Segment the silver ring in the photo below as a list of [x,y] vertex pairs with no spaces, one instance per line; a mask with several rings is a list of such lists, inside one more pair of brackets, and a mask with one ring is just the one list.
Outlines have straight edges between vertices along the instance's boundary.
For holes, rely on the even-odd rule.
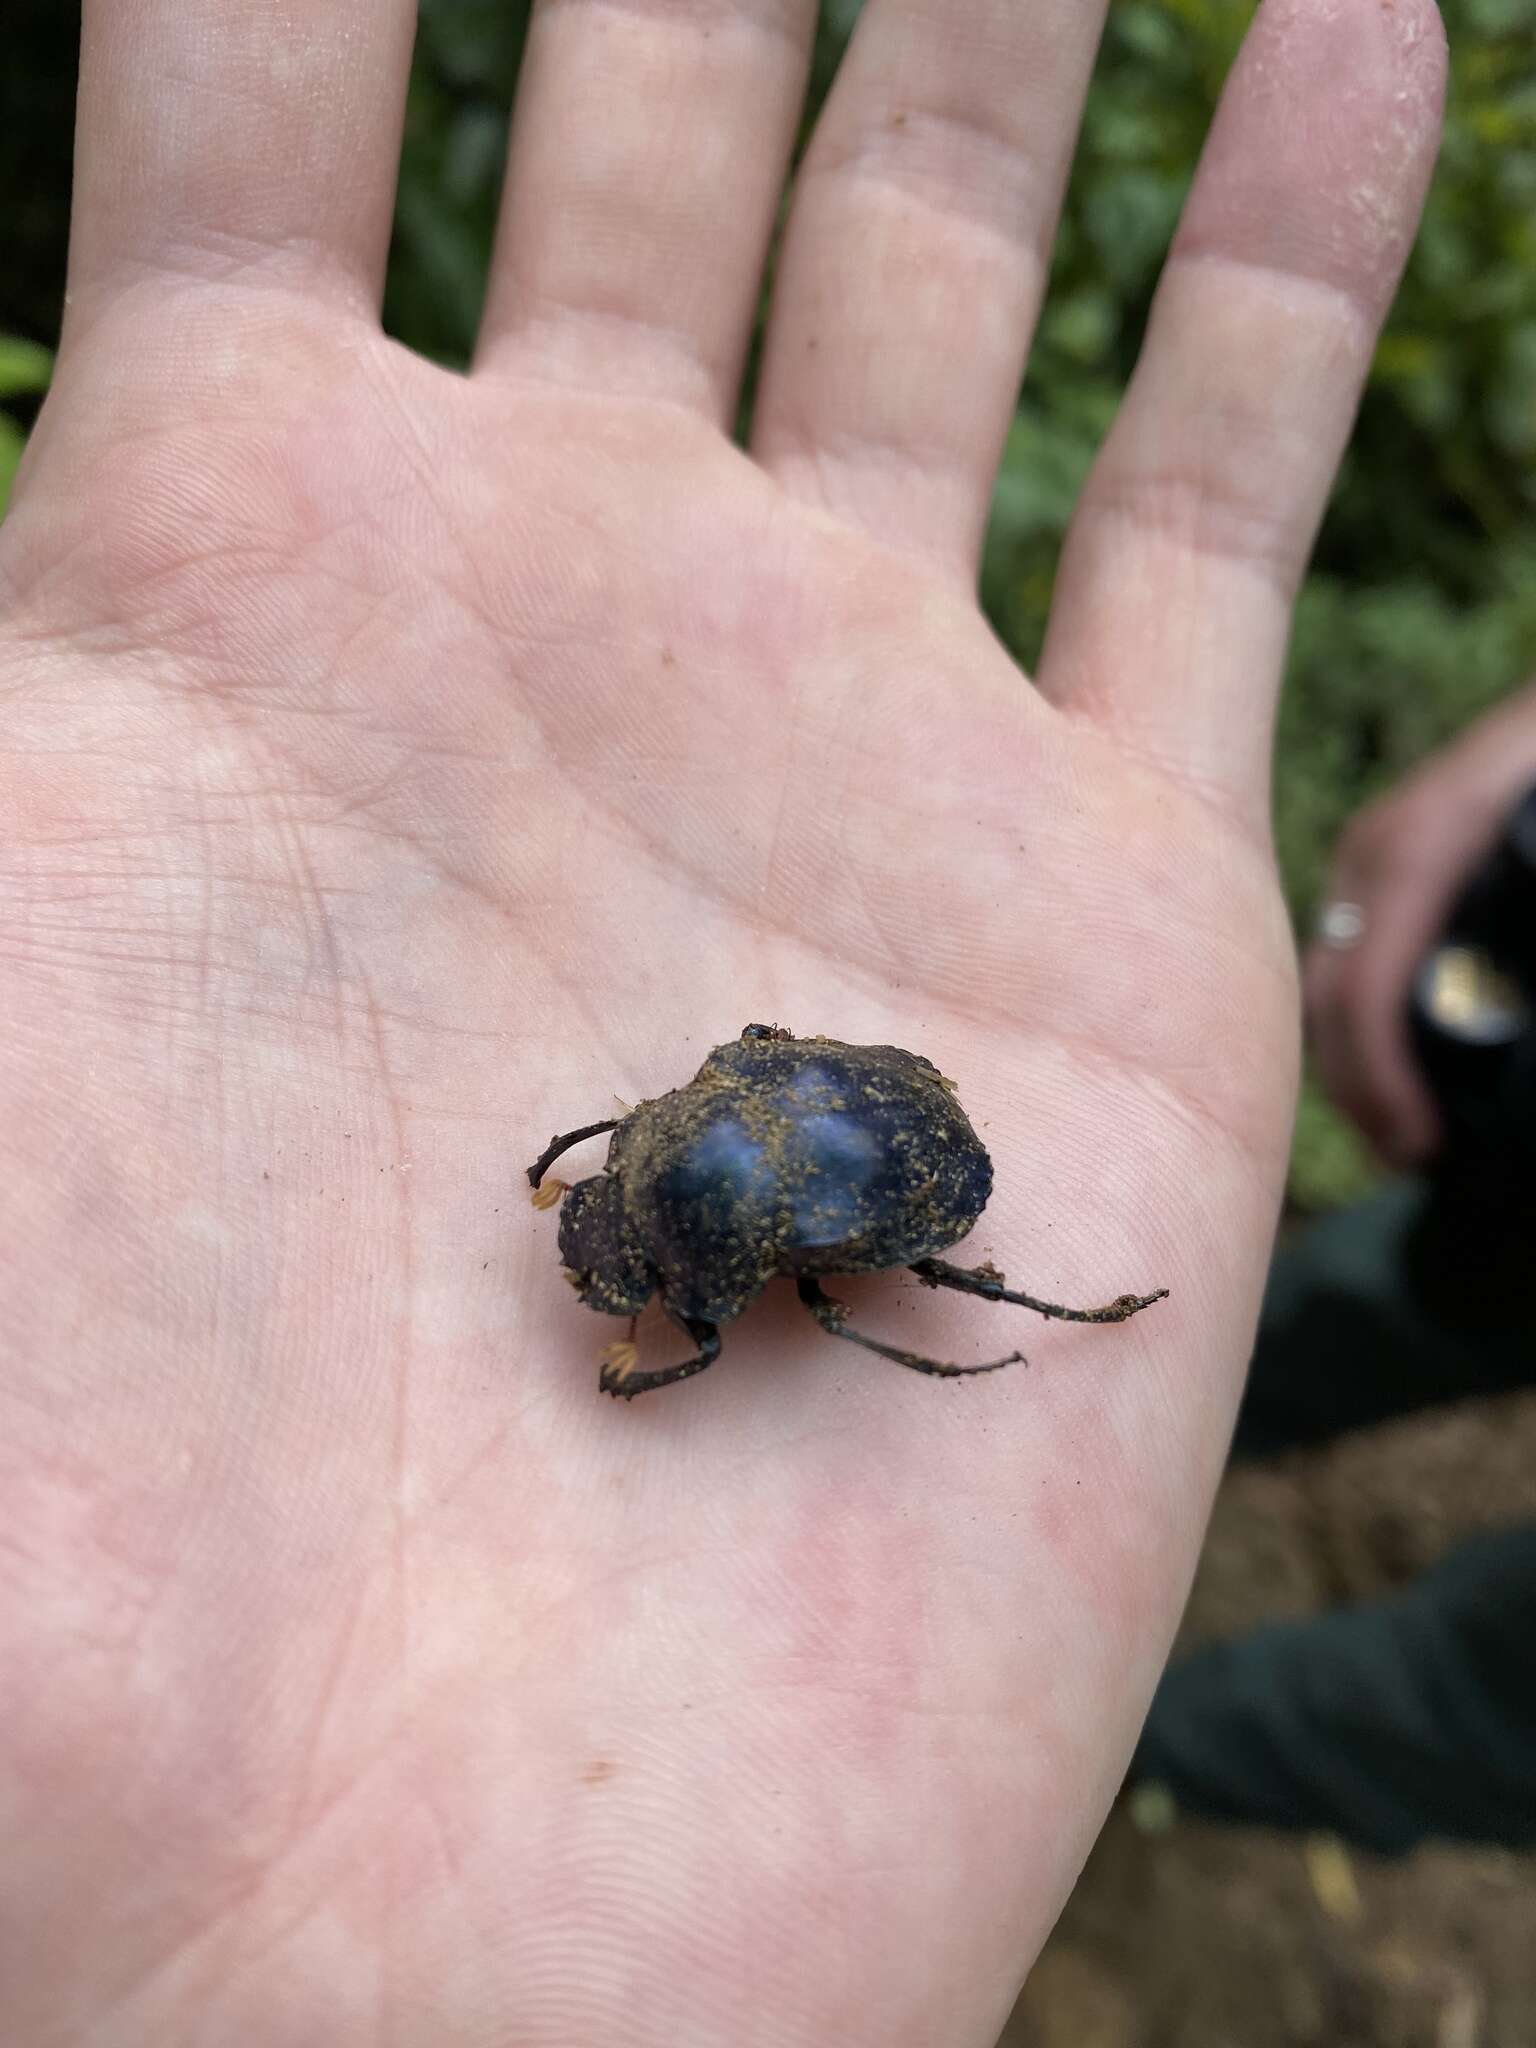
[[1366,919],[1363,907],[1356,903],[1341,900],[1331,902],[1324,906],[1317,920],[1316,935],[1320,943],[1333,950],[1346,951],[1359,946],[1365,934]]

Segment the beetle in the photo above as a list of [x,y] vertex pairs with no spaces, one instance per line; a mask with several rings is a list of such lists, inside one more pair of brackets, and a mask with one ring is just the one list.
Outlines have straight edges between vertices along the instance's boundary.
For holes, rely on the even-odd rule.
[[[1047,1303],[1007,1288],[995,1267],[960,1268],[936,1256],[971,1230],[992,1192],[993,1165],[946,1077],[924,1056],[886,1045],[852,1045],[822,1037],[799,1038],[777,1025],[751,1024],[733,1041],[712,1050],[690,1083],[615,1117],[556,1136],[527,1172],[536,1207],[562,1206],[558,1242],[568,1277],[587,1307],[631,1320],[630,1337],[602,1352],[600,1390],[624,1399],[687,1379],[713,1364],[721,1352],[720,1325],[738,1317],[777,1274],[794,1277],[802,1302],[825,1331],[919,1372],[945,1378],[973,1376],[1024,1361],[1021,1353],[972,1367],[943,1363],[877,1341],[848,1326],[849,1309],[821,1289],[821,1276],[908,1267],[924,1283],[1018,1305],[1050,1318],[1103,1324],[1123,1322],[1167,1295],[1166,1287],[1086,1311]],[[666,1312],[696,1343],[696,1356],[660,1370],[638,1371],[633,1321],[658,1290]],[[561,1153],[588,1138],[612,1132],[604,1170],[572,1186],[544,1176]]]

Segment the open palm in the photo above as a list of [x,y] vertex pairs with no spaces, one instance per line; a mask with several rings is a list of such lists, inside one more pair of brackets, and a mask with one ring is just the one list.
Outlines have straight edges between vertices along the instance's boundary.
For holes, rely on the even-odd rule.
[[[1250,1336],[1283,1162],[1294,1058],[1292,965],[1266,840],[1267,734],[1292,593],[1418,206],[1435,128],[1440,37],[1426,0],[1268,0],[1228,92],[1131,394],[1075,525],[1041,677],[1021,679],[976,612],[973,567],[1101,11],[1078,0],[872,0],[806,166],[785,242],[750,454],[724,432],[794,123],[813,11],[803,0],[547,5],[535,15],[480,362],[457,378],[385,341],[375,319],[410,29],[409,0],[88,0],[72,302],[58,375],[3,541],[0,1301],[0,2033],[19,2043],[519,2043],[521,2048],[987,2043],[1071,1880],[1126,1756],[1187,1581]],[[1123,1329],[1070,1329],[885,1278],[841,1286],[871,1333],[974,1360],[1023,1344],[1032,1368],[946,1386],[834,1343],[771,1290],[706,1376],[628,1407],[597,1397],[597,1350],[622,1332],[573,1300],[522,1171],[550,1134],[677,1084],[748,1021],[912,1046],[954,1078],[998,1165],[998,1192],[973,1241],[1019,1285],[1070,1302],[1169,1285],[1172,1299]]]

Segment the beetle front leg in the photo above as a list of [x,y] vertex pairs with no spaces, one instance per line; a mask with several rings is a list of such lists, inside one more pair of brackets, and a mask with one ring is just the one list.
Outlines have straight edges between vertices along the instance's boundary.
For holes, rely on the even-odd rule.
[[1048,1303],[1009,1289],[1003,1284],[1004,1276],[991,1267],[964,1269],[933,1257],[914,1262],[909,1269],[929,1286],[947,1287],[986,1299],[1022,1306],[1047,1318],[1101,1324],[1123,1322],[1158,1301],[1167,1298],[1169,1290],[1164,1287],[1145,1297],[1124,1294],[1102,1308],[1085,1311]]
[[599,1385],[601,1390],[617,1398],[631,1400],[638,1394],[676,1383],[707,1369],[719,1356],[721,1344],[718,1328],[714,1323],[668,1311],[674,1321],[687,1331],[699,1347],[698,1355],[676,1366],[643,1372],[634,1369],[636,1349],[632,1340],[609,1347],[600,1372]]

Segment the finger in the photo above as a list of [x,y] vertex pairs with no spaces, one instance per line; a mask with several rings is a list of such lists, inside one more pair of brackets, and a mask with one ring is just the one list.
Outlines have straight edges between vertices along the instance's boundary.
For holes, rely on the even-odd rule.
[[480,342],[479,365],[497,373],[522,367],[580,382],[681,400],[725,421],[731,414],[803,91],[816,10],[811,0],[540,0],[530,27],[515,119],[506,195]]
[[1407,1012],[1414,981],[1445,928],[1460,890],[1495,842],[1509,808],[1527,784],[1534,743],[1529,711],[1518,697],[1503,711],[1489,715],[1428,761],[1394,791],[1355,817],[1336,848],[1327,901],[1356,907],[1362,930],[1358,944],[1343,948],[1320,941],[1307,954],[1304,983],[1309,1027],[1318,1066],[1329,1093],[1387,1159],[1402,1166],[1432,1153],[1440,1136],[1440,1118],[1411,1043]]
[[1349,956],[1315,945],[1304,962],[1304,989],[1310,1045],[1319,1076],[1331,1100],[1389,1164],[1404,1166],[1431,1153],[1438,1138],[1438,1116],[1413,1055],[1407,1027],[1407,994],[1421,954],[1407,927],[1395,928],[1384,927],[1376,944]]
[[1293,601],[1385,314],[1411,242],[1435,153],[1444,76],[1444,35],[1431,0],[1265,0],[1228,84],[1159,293],[1140,366],[1069,531],[1040,678],[1047,695],[1112,725],[1127,740],[1223,798],[1237,797],[1256,819],[1266,801],[1270,726]]
[[72,300],[84,311],[147,280],[158,294],[168,273],[207,281],[264,276],[305,290],[376,303],[387,251],[415,10],[410,0],[170,0],[84,0],[76,187],[70,270]]
[[1363,927],[1358,944],[1345,948],[1319,939],[1307,950],[1303,970],[1303,994],[1311,1048],[1326,1091],[1384,1158],[1402,1166],[1434,1149],[1439,1119],[1411,1046],[1407,1009],[1415,976],[1438,931],[1453,885],[1449,878],[1424,873],[1391,824],[1399,806],[1389,805],[1385,830],[1370,811],[1361,815],[1339,846],[1327,900],[1356,907]]
[[787,228],[756,408],[753,450],[788,487],[880,537],[950,565],[968,580],[974,574],[995,474],[1041,298],[1056,217],[1103,15],[1097,0],[964,0],[944,9],[927,0],[870,0],[807,154]]

